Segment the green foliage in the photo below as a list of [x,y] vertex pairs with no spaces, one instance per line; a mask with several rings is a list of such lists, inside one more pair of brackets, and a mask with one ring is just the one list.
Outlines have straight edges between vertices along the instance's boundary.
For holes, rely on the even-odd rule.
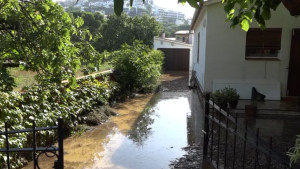
[[234,101],[238,101],[240,97],[237,93],[236,89],[229,87],[225,87],[225,88],[217,90],[212,94],[212,97],[215,103],[221,107],[222,109],[226,109],[227,108],[227,104]]
[[288,153],[287,151],[287,154],[290,158],[290,164],[292,167],[292,164],[299,162],[300,156],[300,135],[297,135],[296,142],[295,141],[295,146],[290,149]]
[[[33,0],[29,2],[25,1],[11,0],[0,0],[0,14],[0,61],[1,69],[6,67],[7,64],[11,64],[20,65],[21,70],[28,70],[37,72],[36,79],[41,83],[47,83],[52,82],[60,84],[63,79],[73,79],[75,74],[80,67],[81,61],[86,60],[90,61],[97,57],[97,53],[91,45],[85,39],[91,39],[91,35],[88,30],[79,28],[84,24],[82,18],[75,18],[73,21],[60,5],[49,0]],[[70,37],[77,36],[78,41],[73,44]],[[90,67],[94,66],[94,63],[90,63]]]
[[5,91],[3,92],[12,91],[15,86],[15,82],[13,77],[11,77],[11,76],[7,70],[6,68],[0,68],[0,91]]
[[83,23],[82,28],[87,28],[93,36],[93,37],[97,36],[97,32],[98,34],[101,27],[104,23],[105,22],[104,15],[98,12],[94,13],[89,12],[77,11],[71,11],[70,13],[72,18],[76,18],[81,17],[84,21],[84,25]]
[[229,101],[227,101],[225,93],[221,90],[216,90],[212,95],[213,100],[215,103],[216,104],[222,108],[222,109],[226,109],[227,107],[227,102]]
[[225,87],[222,91],[225,95],[226,99],[230,102],[231,101],[235,101],[239,99],[240,98],[239,94],[238,94],[236,89],[234,88],[229,87]]
[[170,20],[166,19],[164,19],[161,24],[162,24],[162,29],[165,34],[166,37],[175,37],[175,32],[179,31],[180,30],[188,30],[190,29],[190,25],[189,24],[185,24],[179,25],[179,26],[174,23],[176,22],[171,22]]
[[[59,117],[64,119],[65,128],[71,131],[80,123],[84,122],[86,115],[96,106],[107,104],[107,103],[111,96],[118,88],[114,82],[107,81],[105,77],[101,77],[104,81],[99,81],[92,78],[83,80],[79,82],[79,87],[75,89],[67,88],[63,86],[50,84],[28,88],[22,94],[14,92],[0,92],[0,127],[3,128],[4,122],[8,122],[11,130],[16,129],[22,129],[31,127],[31,121],[35,120],[37,126],[49,126],[54,125]],[[10,137],[10,147],[18,147],[22,148],[24,145],[28,144],[27,140],[28,134],[24,133]],[[55,136],[53,130],[45,132],[47,139],[39,139],[41,145],[45,145],[47,141]],[[14,160],[11,161],[13,168],[21,165],[18,157],[17,159],[17,154],[12,154]],[[0,153],[0,162],[1,160],[0,168],[6,168],[4,166],[5,157]],[[0,135],[0,147],[4,147],[4,137]]]
[[112,51],[121,49],[122,44],[126,43],[129,45],[133,44],[134,40],[138,40],[143,41],[143,43],[151,47],[153,46],[153,37],[159,34],[161,29],[159,23],[152,17],[145,15],[142,16],[130,17],[126,14],[119,15],[119,17],[115,15],[111,15],[107,17],[107,21],[106,22],[101,29],[100,33],[101,33],[102,37],[98,39],[95,43],[95,47],[99,52],[108,51]]
[[162,65],[163,61],[163,56],[162,52],[156,50],[152,50],[147,46],[138,41],[134,41],[133,46],[126,45],[128,44],[123,45],[121,50],[113,52],[112,54],[114,58],[113,64],[114,68],[113,76],[116,82],[120,83],[121,91],[126,92],[134,92],[141,91],[146,92],[150,91],[154,88],[158,81],[161,74]]
[[246,31],[248,31],[249,27],[249,23],[253,21],[254,18],[258,24],[261,28],[265,28],[265,21],[269,20],[271,17],[271,10],[275,11],[278,6],[281,2],[281,0],[269,0],[265,1],[259,0],[241,1],[235,0],[223,0],[222,2],[224,5],[224,9],[227,14],[227,21],[231,21],[231,27],[234,27],[239,24],[242,29]]

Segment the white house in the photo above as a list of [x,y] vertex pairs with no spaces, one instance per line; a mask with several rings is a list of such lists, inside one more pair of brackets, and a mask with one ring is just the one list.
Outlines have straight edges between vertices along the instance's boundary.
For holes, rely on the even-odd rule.
[[237,26],[235,29],[230,28],[230,23],[225,22],[226,18],[226,14],[224,10],[224,6],[219,0],[210,0],[205,2],[200,9],[195,11],[191,28],[194,32],[194,38],[192,64],[192,69],[196,72],[196,76],[201,88],[202,92],[212,92],[223,87],[228,86],[236,88],[242,99],[251,99],[251,88],[255,86],[259,93],[266,95],[266,100],[279,100],[283,97],[288,96],[300,96],[300,29],[300,18],[290,16],[289,12],[281,4],[275,12],[272,12],[272,18],[266,22],[267,29],[262,32],[258,27],[256,23],[251,24],[249,31],[245,32]]
[[165,66],[166,66],[171,70],[178,70],[189,71],[191,75],[191,70],[192,70],[190,65],[192,65],[192,44],[176,40],[176,38],[155,37],[154,37],[154,49],[158,49],[163,51],[165,54]]

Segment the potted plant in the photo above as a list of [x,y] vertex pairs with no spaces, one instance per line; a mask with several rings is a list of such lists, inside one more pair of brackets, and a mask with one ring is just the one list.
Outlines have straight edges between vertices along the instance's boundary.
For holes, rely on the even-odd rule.
[[236,109],[240,96],[237,92],[236,89],[230,87],[226,87],[223,89],[224,95],[225,95],[231,109]]
[[224,90],[216,90],[212,95],[212,96],[214,103],[218,105],[221,109],[225,110],[227,109],[227,105],[228,101],[227,102],[226,96],[223,91]]

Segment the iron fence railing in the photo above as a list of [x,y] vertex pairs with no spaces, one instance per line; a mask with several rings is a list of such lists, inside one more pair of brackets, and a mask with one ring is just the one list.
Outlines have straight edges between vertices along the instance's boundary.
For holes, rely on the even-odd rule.
[[[0,148],[0,153],[6,153],[6,167],[9,169],[11,168],[10,161],[10,153],[13,152],[32,152],[34,167],[34,169],[38,168],[39,169],[40,169],[38,162],[39,157],[43,154],[44,154],[48,157],[52,157],[56,156],[57,160],[54,163],[53,169],[63,169],[64,167],[63,154],[63,121],[62,119],[58,119],[58,125],[56,126],[44,127],[36,127],[35,122],[34,120],[32,123],[32,128],[25,129],[21,130],[8,130],[8,124],[6,121],[5,126],[5,131],[1,132],[0,131],[0,135],[5,135],[5,148]],[[37,147],[36,145],[37,141],[36,136],[36,132],[41,131],[45,131],[48,130],[57,130],[58,140],[57,138],[58,143],[58,147],[53,146],[49,147]],[[28,132],[32,132],[32,147],[28,148],[11,148],[9,142],[9,135],[14,134],[22,133],[26,133]]]
[[234,117],[229,110],[225,111],[223,110],[211,100],[209,94],[206,95],[205,112],[204,137],[203,152],[204,158],[210,162],[215,168],[234,169],[274,169],[298,169],[300,168],[297,164],[290,165],[287,155],[275,150],[273,147],[273,138],[269,137],[267,142],[259,133],[260,133],[259,127],[255,130],[249,128],[247,120],[243,123],[238,123],[238,118],[236,113]]

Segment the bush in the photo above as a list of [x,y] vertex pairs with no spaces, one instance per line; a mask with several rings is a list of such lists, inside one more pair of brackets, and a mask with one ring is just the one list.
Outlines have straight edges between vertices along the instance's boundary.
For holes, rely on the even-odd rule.
[[113,75],[114,80],[120,84],[121,91],[126,93],[137,92],[148,92],[155,88],[157,84],[160,77],[162,68],[163,60],[163,53],[156,50],[151,50],[148,46],[144,45],[139,41],[135,41],[132,47],[127,44],[123,45],[121,50],[113,52],[112,54],[114,58],[113,63],[114,68]]
[[212,98],[213,98],[215,103],[221,107],[221,108],[225,110],[227,107],[229,102],[230,108],[236,108],[237,103],[240,97],[236,90],[236,89],[230,87],[226,87],[223,89],[217,90],[212,94]]
[[[114,82],[107,81],[105,80],[101,82],[94,79],[95,78],[90,78],[78,82],[79,86],[74,89],[63,86],[57,86],[53,84],[49,84],[42,86],[37,85],[26,89],[23,93],[11,92],[8,93],[0,92],[0,128],[4,129],[4,123],[8,122],[10,130],[29,128],[32,127],[32,120],[35,120],[37,126],[54,126],[58,118],[64,118],[64,127],[70,132],[74,130],[77,125],[85,121],[84,117],[94,108],[101,105],[107,104],[114,90],[118,89]],[[14,148],[17,147],[21,148],[30,145],[30,138],[27,142],[28,137],[30,137],[30,133],[21,133],[10,138],[10,147]],[[38,144],[42,146],[49,146],[49,142],[55,137],[55,131],[46,131],[39,135]],[[21,166],[26,161],[23,157],[19,157],[18,153],[11,153],[11,158],[12,156],[11,166],[17,168]],[[0,153],[0,168],[5,168],[5,162],[6,160],[4,155]],[[1,135],[0,138],[0,148],[5,146],[4,144],[5,136]]]

